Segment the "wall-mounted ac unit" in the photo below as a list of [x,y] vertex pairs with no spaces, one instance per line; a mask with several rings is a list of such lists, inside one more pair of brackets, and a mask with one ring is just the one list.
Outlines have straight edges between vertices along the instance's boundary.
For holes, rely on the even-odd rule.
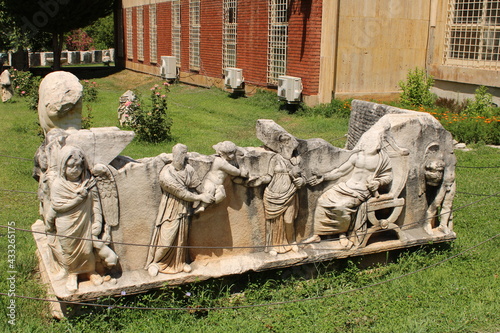
[[280,100],[286,100],[290,104],[295,103],[299,103],[301,99],[301,95],[303,87],[302,85],[301,78],[297,77],[287,76],[278,76],[278,89],[277,93]]
[[167,79],[176,79],[177,77],[177,72],[176,57],[174,56],[161,56],[161,61],[160,74],[162,78]]
[[244,88],[244,79],[242,73],[242,69],[238,68],[224,68],[224,80],[226,88],[229,88],[235,90],[243,90]]

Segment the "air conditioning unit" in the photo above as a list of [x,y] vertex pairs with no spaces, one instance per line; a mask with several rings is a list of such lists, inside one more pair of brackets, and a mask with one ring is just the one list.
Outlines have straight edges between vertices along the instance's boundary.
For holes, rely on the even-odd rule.
[[242,69],[238,68],[224,68],[224,80],[226,88],[236,90],[243,90],[244,88],[244,79],[242,73]]
[[288,104],[299,103],[301,99],[301,95],[303,87],[302,85],[301,78],[297,77],[287,76],[278,76],[278,89],[277,93],[280,100],[286,100]]
[[177,77],[177,65],[176,63],[177,61],[175,56],[161,56],[161,63],[160,74],[162,78],[167,79],[176,79]]

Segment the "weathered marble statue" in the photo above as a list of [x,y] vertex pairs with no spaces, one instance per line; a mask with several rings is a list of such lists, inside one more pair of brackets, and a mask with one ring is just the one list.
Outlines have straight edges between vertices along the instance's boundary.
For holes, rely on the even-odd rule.
[[13,95],[13,89],[11,83],[10,74],[8,70],[4,70],[0,76],[0,83],[2,94],[2,102],[5,102],[11,99]]
[[88,300],[98,297],[143,292],[166,285],[178,285],[206,279],[376,253],[454,239],[452,205],[456,187],[452,137],[432,115],[361,101],[353,101],[347,149],[338,148],[321,139],[298,139],[270,119],[257,120],[256,137],[265,144],[260,147],[239,147],[227,140],[213,146],[217,154],[208,156],[188,151],[186,145],[176,144],[170,153],[136,160],[119,154],[133,138],[133,132],[110,128],[80,129],[76,116],[81,108],[81,85],[70,76],[52,73],[41,84],[39,112],[46,139],[36,153],[34,176],[39,182],[40,219],[32,227],[38,250],[41,273],[50,284],[56,298],[67,301]]
[[344,164],[323,175],[317,175],[307,180],[309,185],[315,186],[324,181],[334,181],[349,174],[349,180],[337,184],[322,194],[317,202],[314,218],[314,235],[305,241],[305,243],[321,241],[321,235],[339,235],[339,241],[344,248],[349,248],[354,244],[347,236],[347,232],[353,229],[357,230],[367,219],[364,207],[359,207],[370,198],[379,196],[379,190],[389,185],[392,180],[392,170],[389,158],[381,146],[381,138],[372,138],[372,140],[366,140],[363,145],[359,145],[359,150],[354,152]]
[[[227,141],[223,141],[213,146],[213,148],[217,154],[212,163],[210,171],[206,175],[202,183],[202,192],[208,193],[215,198],[215,204],[219,203],[226,198],[226,193],[223,184],[226,177],[228,175],[235,177],[242,177],[244,178],[248,177],[248,171],[240,170],[238,167],[236,159],[236,155],[238,148],[233,142]],[[195,206],[194,214],[202,213],[209,204],[202,202],[197,202],[193,205]]]
[[162,169],[159,179],[163,193],[157,216],[147,260],[146,268],[151,276],[155,276],[159,273],[177,273],[183,271],[187,273],[191,272],[191,267],[188,263],[188,249],[181,246],[187,246],[190,219],[193,213],[192,208],[193,202],[200,201],[209,204],[215,201],[214,195],[201,192],[200,188],[201,182],[192,166],[187,163],[187,147],[181,144],[176,144],[172,149],[173,161]]
[[450,159],[450,165],[447,165],[439,151],[439,144],[434,142],[427,147],[423,165],[425,178],[425,182],[424,189],[428,206],[424,225],[425,231],[431,235],[433,234],[433,228],[437,228],[437,230],[445,234],[453,233],[453,223],[452,204],[456,189],[454,168],[455,168],[456,159],[453,154]]
[[[103,283],[103,277],[96,272],[96,257],[94,253],[94,248],[101,248],[105,245],[99,241],[98,237],[102,232],[103,222],[101,204],[96,186],[96,180],[91,174],[84,154],[78,147],[65,146],[59,152],[60,162],[58,174],[51,185],[50,192],[50,198],[51,208],[54,214],[50,214],[50,218],[46,218],[46,232],[56,234],[51,237],[49,244],[57,263],[61,264],[67,276],[66,289],[71,292],[78,290],[78,275],[87,274],[94,285],[99,285]],[[116,264],[116,255],[109,254],[109,247],[104,259],[109,266]],[[109,259],[110,255],[113,259]]]
[[297,190],[305,184],[305,180],[301,174],[300,163],[301,159],[296,150],[298,143],[296,139],[288,133],[280,126],[269,120],[259,120],[257,124],[257,135],[262,142],[275,153],[271,158],[269,162],[266,174],[255,179],[249,180],[248,186],[258,186],[264,184],[268,184],[265,189],[263,199],[266,224],[266,246],[265,251],[274,256],[280,253],[285,253],[291,250],[298,251],[296,243],[295,228],[294,222],[298,214],[299,201],[298,200]]
[[45,134],[54,128],[60,128],[66,130],[77,130],[81,128],[82,96],[83,92],[83,88],[77,77],[70,73],[61,71],[49,73],[42,81],[39,88],[39,96],[38,111],[40,124]]

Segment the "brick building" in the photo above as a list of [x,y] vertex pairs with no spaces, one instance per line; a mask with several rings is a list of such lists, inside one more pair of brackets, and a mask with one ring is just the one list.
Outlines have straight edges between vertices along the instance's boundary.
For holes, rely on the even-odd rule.
[[129,69],[160,76],[161,56],[175,56],[180,81],[205,86],[224,86],[224,68],[238,68],[242,70],[247,90],[253,86],[275,89],[280,75],[300,77],[303,85],[302,99],[308,104],[327,103],[333,98],[393,98],[399,93],[398,81],[405,79],[408,70],[416,67],[425,68],[436,80],[435,91],[440,95],[460,99],[469,96],[479,84],[488,86],[495,97],[500,97],[499,57],[500,27],[500,0],[122,0],[116,12],[117,26],[117,61]]

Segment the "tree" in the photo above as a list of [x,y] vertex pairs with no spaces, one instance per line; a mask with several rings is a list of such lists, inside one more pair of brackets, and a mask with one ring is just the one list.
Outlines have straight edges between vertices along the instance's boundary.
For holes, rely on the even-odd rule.
[[29,48],[32,50],[40,50],[50,45],[51,35],[46,33],[40,33],[35,36],[23,33],[17,25],[13,16],[6,8],[4,0],[0,0],[0,51],[17,50],[21,48]]
[[37,0],[24,1],[16,0],[3,0],[6,10],[11,14],[17,25],[23,32],[23,34],[32,37],[44,32],[52,33],[52,43],[54,55],[54,69],[58,70],[61,66],[60,58],[63,44],[64,44],[64,34],[72,30],[84,27],[92,23],[102,17],[109,15],[113,10],[113,4],[114,0]]
[[114,15],[112,14],[105,17],[99,19],[95,22],[88,26],[82,29],[93,39],[93,47],[98,50],[108,49],[114,47]]

